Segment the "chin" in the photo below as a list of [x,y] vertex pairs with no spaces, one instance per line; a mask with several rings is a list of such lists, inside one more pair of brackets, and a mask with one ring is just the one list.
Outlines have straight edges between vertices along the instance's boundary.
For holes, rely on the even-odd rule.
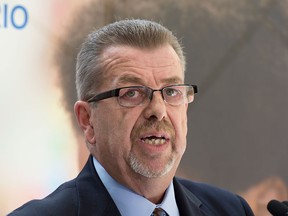
[[129,162],[130,166],[134,172],[148,178],[154,178],[161,177],[167,174],[173,170],[175,170],[176,162],[174,157],[170,157],[167,162],[157,162],[157,160],[152,162],[150,163],[152,164],[148,164],[139,160],[135,155],[131,154],[129,158]]

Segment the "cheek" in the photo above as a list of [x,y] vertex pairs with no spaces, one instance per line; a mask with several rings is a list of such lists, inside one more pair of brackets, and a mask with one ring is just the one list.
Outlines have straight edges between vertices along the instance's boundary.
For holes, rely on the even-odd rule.
[[186,136],[187,132],[187,111],[186,107],[182,107],[181,109],[174,110],[172,111],[170,117],[171,115],[172,123],[174,124],[175,130],[179,132],[181,135],[185,134]]
[[179,140],[180,140],[179,147],[181,154],[185,154],[184,153],[186,149],[187,137],[187,116],[186,114],[182,116],[181,125],[181,129],[180,136],[181,136]]
[[[187,109],[183,107],[180,111],[179,109],[171,111],[170,119],[174,127],[176,134],[176,142],[177,148],[184,148],[185,150],[186,145],[187,127]],[[175,114],[176,113],[178,114]]]
[[188,124],[187,120],[188,122],[187,115],[188,104],[187,103],[184,107],[184,109],[182,117],[182,123],[183,131],[185,135],[185,140],[187,135],[187,129],[188,131],[187,126],[188,128],[187,122]]
[[98,138],[98,141],[105,142],[111,145],[115,143],[118,145],[125,145],[129,144],[130,136],[132,130],[139,116],[132,109],[122,108],[123,107],[117,108],[103,107],[99,113],[98,111],[98,116],[96,124],[95,132]]
[[181,140],[186,146],[187,129],[188,131],[187,126],[187,115],[183,115],[181,122],[181,133],[180,131],[181,135],[180,133],[181,139]]
[[187,129],[188,131],[187,126],[187,114],[186,114],[183,119],[183,124],[182,122],[183,125],[185,136],[187,135]]

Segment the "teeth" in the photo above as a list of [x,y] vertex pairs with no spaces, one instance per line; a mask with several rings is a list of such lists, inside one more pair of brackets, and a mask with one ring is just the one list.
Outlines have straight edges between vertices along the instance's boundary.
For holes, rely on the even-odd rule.
[[148,139],[144,139],[144,142],[148,144],[155,145],[163,144],[167,141],[165,139],[161,138],[157,139],[153,138],[154,139],[150,139],[146,138]]

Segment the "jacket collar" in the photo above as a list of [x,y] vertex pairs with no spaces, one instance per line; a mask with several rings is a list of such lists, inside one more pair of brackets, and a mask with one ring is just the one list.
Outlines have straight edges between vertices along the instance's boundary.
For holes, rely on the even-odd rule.
[[[90,155],[89,159],[83,169],[80,173],[76,179],[76,185],[78,196],[78,216],[92,215],[115,216],[121,216],[121,215],[114,202],[107,190],[103,184],[94,168],[93,161],[93,157]],[[191,215],[204,216],[211,215],[201,202],[192,192],[182,185],[180,180],[176,178],[173,179],[176,200],[180,215]]]
[[103,184],[100,179],[94,168],[93,163],[93,158],[94,157],[90,156],[88,161],[78,176],[76,180],[76,186],[78,194],[78,204],[79,202],[78,216],[98,215],[109,216],[113,215],[117,216],[121,216],[121,215],[111,197]]
[[180,215],[191,215],[204,216],[211,215],[211,213],[209,213],[209,209],[206,209],[205,207],[199,199],[189,190],[184,186],[178,178],[174,178],[173,180],[175,193],[176,200]]

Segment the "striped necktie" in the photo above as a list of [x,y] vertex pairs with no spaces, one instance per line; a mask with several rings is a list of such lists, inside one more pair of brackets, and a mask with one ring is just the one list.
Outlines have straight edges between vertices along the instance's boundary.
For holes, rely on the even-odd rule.
[[168,216],[168,214],[161,208],[155,208],[152,214],[150,215],[153,216]]

